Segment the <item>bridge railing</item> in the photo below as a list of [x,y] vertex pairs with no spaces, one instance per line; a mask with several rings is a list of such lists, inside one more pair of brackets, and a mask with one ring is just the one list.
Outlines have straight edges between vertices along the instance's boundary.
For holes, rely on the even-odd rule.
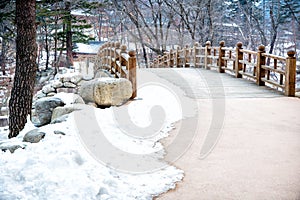
[[158,56],[149,66],[153,68],[172,67],[197,67],[208,69],[214,69],[221,73],[225,73],[226,72],[232,74],[237,78],[246,78],[254,81],[258,86],[266,85],[284,93],[287,96],[295,96],[296,88],[295,89],[296,81],[296,64],[295,51],[289,51],[286,57],[279,56],[271,54],[267,54],[265,51],[265,46],[261,45],[259,46],[257,51],[243,49],[243,45],[240,41],[235,48],[225,47],[225,42],[221,41],[218,46],[213,47],[209,41],[207,41],[204,47],[200,47],[198,43],[195,43],[193,47],[186,46],[181,49],[178,46],[176,50],[170,50],[169,52],[165,52],[163,56]]
[[127,47],[126,45],[122,45],[118,42],[107,42],[101,46],[98,52],[98,61],[97,65],[101,68],[103,68],[109,70],[115,77],[116,78],[125,78],[129,80],[132,84],[133,89],[133,93],[131,98],[135,98],[137,94],[136,73],[136,52],[132,50],[128,51],[127,52]]

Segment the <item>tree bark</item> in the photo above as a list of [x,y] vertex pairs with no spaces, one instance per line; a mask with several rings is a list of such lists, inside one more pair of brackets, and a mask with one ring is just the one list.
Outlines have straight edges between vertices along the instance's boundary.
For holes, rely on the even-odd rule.
[[16,48],[16,68],[14,81],[12,90],[11,94],[11,98],[9,102],[9,133],[8,137],[11,138],[17,136],[24,127],[27,121],[28,114],[31,114],[32,102],[36,72],[37,68],[36,61],[37,54],[36,37],[36,26],[35,22],[36,16],[35,9],[36,11],[36,0],[16,0],[16,23],[17,27]]
[[2,75],[6,75],[6,48],[7,44],[6,40],[8,40],[4,37],[3,36],[2,43],[2,48],[0,58],[1,67]]
[[66,58],[67,62],[67,66],[68,68],[73,65],[73,60],[72,49],[73,51],[72,42],[72,23],[71,8],[71,4],[68,0],[66,3],[65,1],[65,9],[67,14],[66,27],[66,48],[67,54]]
[[49,46],[48,31],[48,27],[46,23],[45,26],[45,43],[46,59],[45,70],[48,70],[49,66],[49,61],[50,55],[48,54],[50,54],[49,50]]

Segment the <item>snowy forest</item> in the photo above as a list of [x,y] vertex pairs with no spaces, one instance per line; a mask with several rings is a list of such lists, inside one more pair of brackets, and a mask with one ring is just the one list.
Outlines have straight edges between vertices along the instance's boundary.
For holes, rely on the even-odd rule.
[[0,0],[0,200],[65,199],[104,199],[131,200],[173,199],[294,199],[299,199],[299,128],[299,101],[300,67],[300,1],[296,0]]
[[[248,49],[256,50],[259,45],[265,45],[267,53],[284,56],[288,50],[298,50],[300,37],[300,2],[296,0],[234,0],[230,1],[222,0],[191,0],[187,1],[181,0],[162,0],[92,1],[43,0],[36,1],[35,14],[37,56],[36,60],[38,75],[50,69],[55,76],[58,72],[60,67],[68,67],[73,65],[73,57],[79,43],[92,43],[100,44],[106,41],[119,41],[130,45],[134,44],[133,48],[137,50],[137,55],[140,67],[148,67],[148,63],[155,57],[176,46],[183,47],[187,45],[192,45],[196,42],[203,46],[207,40],[216,46],[221,40],[226,42],[226,46],[233,47],[240,41]],[[8,100],[15,71],[16,59],[16,10],[15,1],[7,0],[0,2],[0,41],[1,97],[0,108],[8,106]],[[1,108],[0,113],[5,112]]]
[[[57,69],[59,62],[65,54],[69,63],[76,43],[85,43],[89,41],[128,40],[137,42],[141,53],[152,52],[160,54],[173,45],[183,46],[197,42],[203,45],[207,41],[211,41],[212,45],[217,44],[222,40],[226,41],[226,45],[234,47],[236,43],[240,41],[249,49],[255,50],[261,43],[268,47],[268,53],[273,53],[275,48],[278,55],[284,55],[286,49],[296,49],[299,44],[300,14],[300,2],[296,0],[234,0],[230,1],[222,0],[191,0],[187,1],[177,0],[139,0],[117,1],[66,1],[59,0],[47,1],[37,1],[36,12],[36,17],[38,53],[37,63],[40,69],[46,69],[50,68]],[[1,25],[0,29],[1,47],[1,71],[3,76],[13,70],[14,62],[16,29],[15,24],[15,1],[1,1],[0,14]]]

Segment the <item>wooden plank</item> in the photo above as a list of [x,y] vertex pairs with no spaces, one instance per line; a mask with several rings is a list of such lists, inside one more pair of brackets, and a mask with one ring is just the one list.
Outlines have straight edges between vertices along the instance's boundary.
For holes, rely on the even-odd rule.
[[235,61],[235,59],[233,58],[226,57],[222,57],[222,59],[229,61]]
[[220,58],[218,56],[214,56],[210,55],[211,56],[206,56],[209,58],[216,59]]
[[256,55],[258,53],[255,51],[244,49],[240,49],[240,51],[245,53],[252,54]]
[[208,67],[218,68],[219,67],[215,64],[208,64]]
[[232,72],[233,74],[235,71],[236,70],[229,68],[225,67],[225,70],[228,71]]
[[284,89],[285,86],[284,85],[280,85],[280,84],[274,81],[266,79],[267,78],[262,78],[262,82],[263,81],[270,84],[280,88]]
[[244,77],[245,76],[255,79],[256,79],[256,76],[252,76],[254,75],[246,72],[240,71],[240,75],[241,73]]
[[256,67],[256,63],[249,62],[244,60],[239,60],[239,64],[240,63],[248,65],[255,67]]
[[286,74],[285,71],[278,69],[270,68],[272,67],[265,65],[260,66],[264,69],[279,73],[280,74],[285,75]]
[[277,59],[277,60],[286,61],[286,58],[281,56],[273,55],[274,54],[263,53],[262,55],[268,58]]

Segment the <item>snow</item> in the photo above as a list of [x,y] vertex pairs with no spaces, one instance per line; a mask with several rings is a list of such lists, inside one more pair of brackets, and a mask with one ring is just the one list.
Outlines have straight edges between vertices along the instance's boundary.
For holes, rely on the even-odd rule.
[[80,43],[76,43],[76,49],[75,47],[74,52],[82,53],[93,54],[97,54],[99,49],[99,47],[104,43],[98,42],[100,43],[95,43],[91,42],[88,44]]
[[[45,138],[38,143],[22,143],[22,139],[25,133],[36,128],[30,121],[26,125],[17,138],[7,140],[8,128],[0,128],[0,144],[4,142],[14,144],[26,145],[26,149],[18,149],[12,154],[8,151],[0,153],[0,199],[10,200],[19,199],[85,199],[131,199],[148,200],[175,187],[175,184],[183,178],[183,171],[176,168],[162,161],[163,145],[157,141],[167,136],[169,131],[173,128],[172,124],[183,117],[175,95],[159,86],[149,85],[139,89],[139,98],[126,105],[104,109],[99,109],[86,105],[86,109],[69,114],[66,121],[58,124],[51,124],[41,127],[40,130],[46,133]],[[99,162],[82,141],[78,119],[78,115],[81,120],[91,121],[94,117],[107,140],[116,148],[129,154],[144,156],[154,152],[155,160],[162,163],[162,168],[139,172],[122,170],[122,167],[118,168],[107,163]],[[153,122],[153,110],[164,112],[165,117],[163,122],[153,134],[143,138],[139,133],[123,134],[127,127],[136,126],[136,130],[149,126]],[[132,120],[132,124],[125,124],[116,117],[123,111],[119,109],[126,109],[128,117]],[[72,95],[58,95],[65,102],[71,102]],[[63,131],[67,135],[54,134],[55,130]],[[88,123],[84,131],[94,131]],[[90,115],[89,111],[93,111],[94,115]],[[162,110],[156,109],[159,106]],[[111,152],[103,152],[109,154]]]

